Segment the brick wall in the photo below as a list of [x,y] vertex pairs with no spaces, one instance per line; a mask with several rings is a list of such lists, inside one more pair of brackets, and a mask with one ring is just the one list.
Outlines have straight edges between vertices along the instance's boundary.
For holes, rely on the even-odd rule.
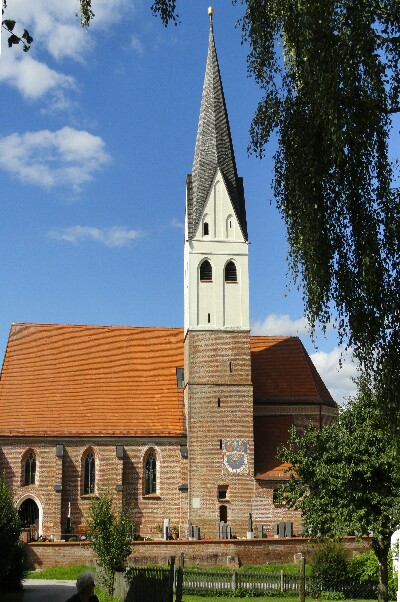
[[[185,403],[187,410],[187,424],[189,459],[189,522],[200,526],[202,537],[217,537],[220,517],[220,507],[225,506],[227,510],[227,520],[236,536],[243,537],[246,533],[254,486],[253,400],[251,380],[249,334],[245,332],[188,331],[185,341]],[[228,440],[239,440],[247,446],[247,466],[239,473],[231,472],[224,462],[224,446]],[[227,492],[226,499],[219,499],[218,491],[225,487]]]
[[[295,555],[301,553],[309,555],[315,545],[306,539],[298,538],[282,540],[280,539],[215,541],[178,541],[160,542],[152,541],[132,543],[132,553],[128,563],[139,565],[155,564],[166,565],[169,557],[184,554],[186,566],[198,565],[203,566],[219,566],[259,565],[276,562],[293,562]],[[90,565],[95,564],[95,557],[88,543],[69,543],[37,543],[28,545],[28,552],[31,566],[41,568],[49,566],[72,565],[85,564]],[[366,551],[370,545],[370,539],[366,538],[360,541],[350,537],[345,539],[345,544],[351,553]]]
[[[156,444],[146,440],[139,441],[115,439],[95,440],[82,442],[79,438],[60,441],[42,438],[33,439],[23,438],[15,438],[8,440],[0,439],[0,473],[4,474],[7,485],[12,489],[17,506],[26,498],[33,498],[40,510],[41,524],[40,533],[58,539],[65,533],[69,503],[71,510],[71,523],[76,533],[82,531],[87,524],[91,503],[98,493],[111,492],[118,508],[126,504],[138,529],[143,536],[154,535],[165,517],[170,517],[171,524],[179,526],[186,532],[186,495],[177,490],[182,478],[187,478],[185,465],[188,461],[181,458],[179,441],[158,440]],[[149,496],[144,495],[143,473],[145,455],[149,449],[154,450],[157,458],[157,493]],[[94,453],[96,461],[96,494],[83,494],[83,459],[88,449]],[[24,460],[30,450],[36,455],[36,484],[23,485]],[[124,445],[124,458],[119,460],[116,455],[116,443]],[[63,457],[56,457],[56,446],[59,442],[64,444]],[[121,493],[116,491],[116,485],[123,485]],[[61,490],[56,492],[56,485],[61,485]]]

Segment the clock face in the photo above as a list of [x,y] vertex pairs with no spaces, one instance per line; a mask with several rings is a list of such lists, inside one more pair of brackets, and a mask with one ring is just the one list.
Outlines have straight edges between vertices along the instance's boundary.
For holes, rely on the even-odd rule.
[[227,439],[223,441],[223,462],[228,471],[235,474],[248,474],[248,441],[239,439]]

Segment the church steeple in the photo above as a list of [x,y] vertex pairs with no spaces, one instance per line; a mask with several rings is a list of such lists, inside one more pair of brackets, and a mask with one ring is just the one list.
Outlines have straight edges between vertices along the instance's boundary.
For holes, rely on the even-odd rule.
[[236,217],[245,240],[247,240],[247,229],[244,194],[242,178],[238,177],[225,100],[213,33],[212,13],[209,13],[211,17],[210,22],[208,52],[200,113],[197,134],[192,174],[188,179],[188,200],[187,204],[188,234],[189,239],[193,239],[199,224],[217,168],[221,171]]
[[[218,537],[220,521],[228,522],[237,533],[244,535],[254,489],[253,472],[253,391],[251,381],[251,368],[249,315],[248,241],[242,180],[238,177],[224,95],[215,47],[212,20],[210,26],[208,52],[192,174],[187,177],[187,198],[184,253],[185,261],[185,317],[184,364],[185,385],[184,394],[187,423],[188,461],[188,523],[199,526],[204,537]],[[234,450],[234,455],[240,457],[239,465],[235,466],[229,460],[230,450]]]
[[228,117],[214,39],[212,19],[210,25],[208,51],[192,173],[187,178],[185,241],[185,333],[189,330],[249,330],[248,242],[244,195],[242,178],[238,177]]

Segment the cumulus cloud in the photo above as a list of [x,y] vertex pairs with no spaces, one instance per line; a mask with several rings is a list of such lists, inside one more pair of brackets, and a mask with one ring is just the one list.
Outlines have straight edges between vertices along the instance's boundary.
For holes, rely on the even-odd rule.
[[84,184],[93,179],[94,173],[102,168],[109,160],[109,156],[106,151],[104,142],[101,138],[83,130],[77,130],[69,127],[65,127],[57,131],[43,130],[35,132],[28,132],[21,134],[15,133],[8,136],[0,137],[0,168],[12,174],[23,182],[50,189],[59,186],[70,188],[75,192],[79,192]]
[[[17,89],[28,100],[45,99],[53,109],[64,108],[68,105],[66,101],[66,93],[77,89],[76,83],[72,77],[49,67],[45,62],[50,55],[56,62],[67,58],[82,63],[94,47],[96,38],[96,31],[109,29],[111,25],[126,17],[132,9],[132,2],[128,0],[96,0],[95,13],[95,25],[87,32],[81,27],[79,18],[75,16],[79,9],[78,0],[37,0],[29,2],[25,0],[13,0],[12,5],[6,9],[4,17],[14,18],[17,22],[15,32],[21,36],[23,28],[28,29],[34,40],[28,55],[20,51],[4,51],[0,63],[0,81]],[[5,34],[1,39],[4,46],[7,42]]]
[[77,89],[76,83],[73,77],[62,74],[50,68],[46,64],[33,59],[31,55],[24,54],[17,59],[17,52],[10,52],[6,60],[0,62],[0,80],[15,88],[21,93],[23,97],[29,100],[36,100],[44,95],[51,96],[50,103],[59,105],[61,102],[66,105],[65,96],[66,92]]
[[[348,397],[353,396],[356,392],[356,387],[352,379],[357,376],[357,366],[352,357],[351,351],[346,352],[342,352],[338,347],[334,347],[330,352],[317,351],[310,356],[322,379],[336,402],[341,403]],[[273,336],[277,335],[286,336],[295,336],[310,335],[310,330],[309,325],[305,317],[294,320],[287,314],[280,315],[276,314],[270,314],[265,320],[252,323],[251,330],[253,335],[266,335]]]
[[126,17],[128,11],[132,9],[130,0],[96,0],[94,8],[95,16],[94,27],[89,30],[89,35],[80,25],[79,17],[75,16],[79,9],[79,0],[36,0],[32,3],[25,0],[13,0],[12,5],[6,10],[12,18],[29,30],[34,39],[31,51],[36,52],[39,48],[43,48],[57,60],[68,57],[78,61],[83,61],[83,55],[93,47],[94,41],[94,32],[100,29],[107,29],[113,24]]
[[75,225],[64,229],[53,229],[48,232],[48,236],[53,239],[58,240],[65,241],[75,245],[85,241],[93,241],[108,247],[126,247],[131,245],[131,243],[141,237],[140,231],[127,228],[123,226],[116,226],[106,229],[95,228],[97,227]]
[[257,335],[267,335],[298,336],[302,334],[309,334],[310,330],[308,322],[304,316],[296,320],[291,319],[289,315],[285,314],[281,315],[275,314],[270,314],[262,321],[257,321],[252,323],[251,328],[252,334]]
[[[328,352],[317,351],[310,356],[322,379],[329,390],[334,400],[339,403],[343,403],[347,398],[355,395],[356,391],[356,386],[353,380],[357,375],[357,365],[353,359],[351,351],[343,352],[336,346],[332,351]],[[342,367],[339,366],[341,361]]]

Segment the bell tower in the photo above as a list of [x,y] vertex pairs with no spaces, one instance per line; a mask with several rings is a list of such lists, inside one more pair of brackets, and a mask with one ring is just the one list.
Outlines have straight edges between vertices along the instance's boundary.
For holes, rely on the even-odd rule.
[[199,528],[205,537],[218,537],[220,520],[229,525],[234,535],[243,536],[246,532],[254,484],[253,477],[253,393],[251,381],[249,311],[248,242],[243,180],[238,176],[213,31],[213,9],[209,8],[210,24],[208,51],[192,173],[187,176],[184,261],[185,400],[188,443],[188,492],[189,496],[188,521]]

